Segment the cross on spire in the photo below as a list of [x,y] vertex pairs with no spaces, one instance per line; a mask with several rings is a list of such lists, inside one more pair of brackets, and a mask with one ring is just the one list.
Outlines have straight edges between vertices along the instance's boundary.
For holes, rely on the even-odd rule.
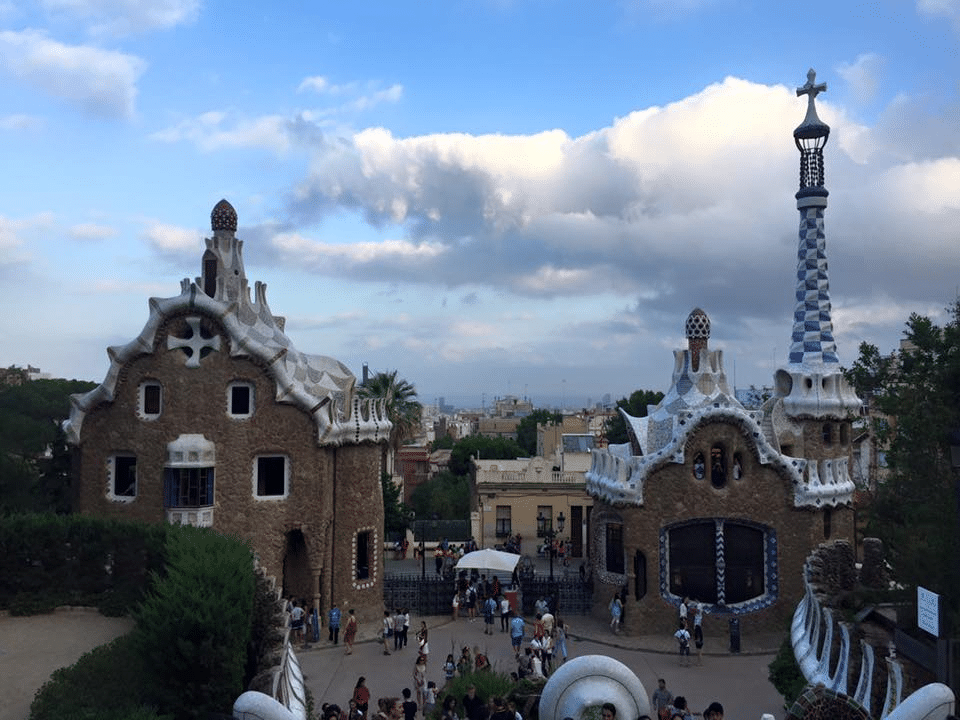
[[807,82],[802,86],[796,89],[796,95],[799,97],[803,95],[808,95],[808,105],[807,114],[803,125],[813,124],[813,122],[820,123],[815,106],[815,99],[817,95],[827,90],[827,83],[816,84],[815,80],[816,76],[816,72],[811,68],[807,74]]

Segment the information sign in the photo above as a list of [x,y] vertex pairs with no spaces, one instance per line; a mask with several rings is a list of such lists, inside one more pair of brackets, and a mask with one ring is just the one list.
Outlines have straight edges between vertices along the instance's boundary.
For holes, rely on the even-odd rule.
[[918,615],[917,620],[919,628],[931,634],[935,637],[939,637],[939,595],[918,585],[917,590],[917,609]]

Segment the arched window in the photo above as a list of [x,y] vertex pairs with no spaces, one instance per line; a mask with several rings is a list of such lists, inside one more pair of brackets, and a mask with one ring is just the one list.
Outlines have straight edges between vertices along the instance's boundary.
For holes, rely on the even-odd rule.
[[217,270],[218,264],[216,256],[208,250],[204,254],[202,262],[203,274],[203,292],[210,297],[215,297],[217,286]]
[[693,473],[695,479],[700,480],[704,479],[706,475],[705,461],[704,460],[703,454],[698,452],[694,458]]
[[716,488],[721,488],[725,486],[727,478],[726,461],[723,445],[717,444],[711,448],[711,463],[710,474],[711,484]]
[[743,474],[742,457],[739,452],[734,454],[733,466],[731,470],[731,474],[734,481],[737,481],[741,479]]
[[829,423],[825,423],[822,428],[822,433],[823,441],[824,445],[830,445],[832,442],[832,425]]

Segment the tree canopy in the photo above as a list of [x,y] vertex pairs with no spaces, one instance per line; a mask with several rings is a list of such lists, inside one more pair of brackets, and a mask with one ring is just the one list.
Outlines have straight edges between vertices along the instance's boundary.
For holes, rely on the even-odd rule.
[[616,404],[618,411],[608,419],[605,425],[606,438],[609,444],[621,444],[629,441],[626,423],[619,409],[623,408],[627,413],[635,417],[646,417],[648,405],[657,405],[664,397],[663,392],[639,389],[632,392],[629,398],[620,398]]
[[928,318],[913,313],[907,322],[904,335],[907,343],[900,351],[884,357],[874,345],[862,344],[857,362],[845,374],[861,395],[872,396],[873,408],[881,414],[874,419],[876,442],[886,448],[887,476],[880,479],[870,511],[868,531],[884,540],[896,580],[909,587],[921,585],[942,595],[955,622],[960,621],[960,470],[951,464],[951,443],[960,446],[960,301],[949,308],[949,321],[941,327]]
[[470,475],[470,466],[471,458],[475,456],[482,459],[513,459],[525,455],[524,451],[513,439],[500,437],[490,437],[479,435],[472,435],[458,441],[452,449],[449,464],[450,471],[457,475],[466,476]]
[[391,448],[396,449],[406,440],[414,436],[419,428],[422,415],[422,405],[417,400],[417,392],[415,386],[403,378],[399,378],[397,370],[378,372],[368,378],[367,382],[357,388],[359,397],[366,399],[385,399],[389,418],[393,426],[390,437]]
[[517,428],[517,443],[527,455],[531,456],[537,455],[537,425],[544,424],[558,425],[563,423],[563,414],[543,409],[536,409],[528,415],[522,418]]
[[86,392],[96,387],[96,383],[76,380],[54,379],[40,379],[16,385],[0,386],[0,512],[7,513],[18,511],[47,511],[66,512],[69,508],[70,457],[62,425],[69,415],[71,394]]

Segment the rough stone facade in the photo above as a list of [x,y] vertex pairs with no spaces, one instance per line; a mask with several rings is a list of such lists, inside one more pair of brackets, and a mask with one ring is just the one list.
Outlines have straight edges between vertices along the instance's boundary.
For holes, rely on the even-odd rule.
[[[68,432],[74,446],[75,507],[79,512],[152,522],[183,522],[206,525],[248,541],[268,573],[282,580],[284,591],[325,610],[334,600],[344,608],[354,607],[361,621],[377,621],[382,613],[382,575],[383,507],[379,471],[381,448],[390,428],[377,405],[361,405],[354,396],[353,376],[335,361],[297,353],[283,332],[282,319],[271,316],[265,304],[265,288],[258,286],[258,303],[248,301],[238,242],[231,232],[216,227],[208,248],[235,248],[234,268],[243,285],[229,298],[200,292],[200,283],[184,283],[180,297],[151,302],[151,316],[141,337],[126,346],[110,349],[111,369],[101,387],[75,399]],[[121,483],[118,472],[130,478],[129,485]],[[149,400],[144,393],[148,385],[155,389]],[[203,272],[215,272],[212,263]]]

